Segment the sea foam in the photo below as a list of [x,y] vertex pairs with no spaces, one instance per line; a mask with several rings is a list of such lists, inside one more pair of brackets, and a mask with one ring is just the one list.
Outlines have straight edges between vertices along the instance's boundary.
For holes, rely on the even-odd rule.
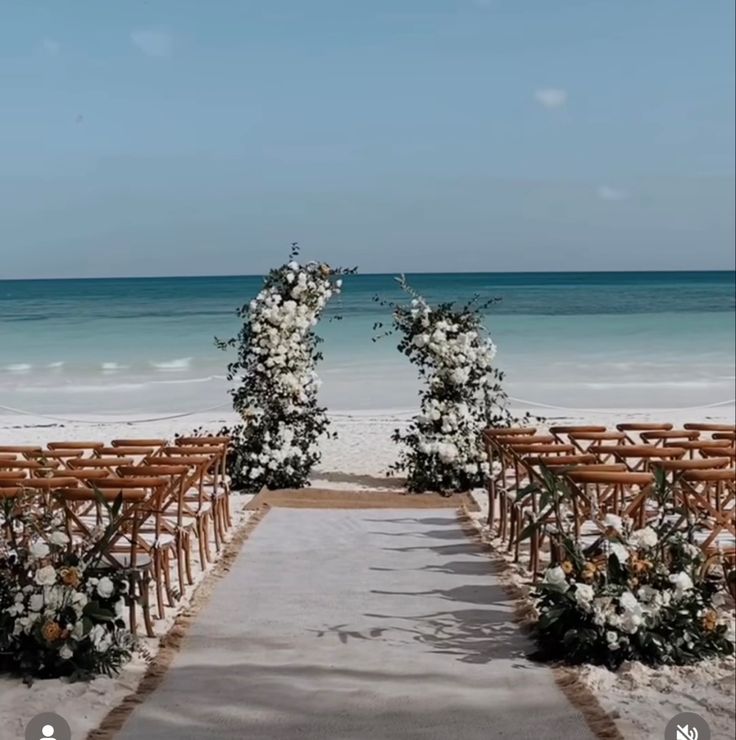
[[190,357],[183,358],[180,358],[168,361],[156,362],[150,362],[151,366],[161,371],[181,371],[186,370],[189,368],[192,358]]

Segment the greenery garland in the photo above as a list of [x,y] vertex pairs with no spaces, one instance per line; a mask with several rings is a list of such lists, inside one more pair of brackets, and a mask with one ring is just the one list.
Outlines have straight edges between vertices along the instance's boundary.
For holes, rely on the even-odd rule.
[[288,263],[272,270],[265,279],[263,287],[256,297],[237,311],[244,323],[237,336],[226,341],[216,340],[221,349],[237,349],[237,358],[228,365],[228,380],[238,383],[231,391],[234,409],[242,417],[242,424],[221,430],[232,438],[229,469],[233,485],[238,489],[256,491],[262,488],[298,488],[308,485],[310,472],[321,458],[318,443],[321,436],[328,435],[329,422],[325,409],[318,404],[319,379],[315,367],[323,357],[318,347],[322,340],[314,330],[331,298],[340,293],[343,275],[355,273],[355,269],[334,268],[324,263],[312,262],[301,264],[297,261],[299,248],[293,243]]
[[395,430],[393,440],[404,447],[391,472],[407,474],[407,487],[412,491],[437,491],[445,493],[468,490],[483,485],[490,471],[488,457],[482,441],[482,430],[488,426],[506,426],[515,421],[506,406],[507,397],[502,388],[503,373],[493,366],[496,348],[483,326],[482,314],[496,299],[481,303],[478,296],[461,307],[449,302],[432,306],[410,286],[402,274],[397,281],[410,298],[409,304],[392,303],[376,300],[392,308],[392,327],[384,336],[397,333],[401,336],[397,347],[417,368],[423,387],[420,392],[420,412],[405,431]]

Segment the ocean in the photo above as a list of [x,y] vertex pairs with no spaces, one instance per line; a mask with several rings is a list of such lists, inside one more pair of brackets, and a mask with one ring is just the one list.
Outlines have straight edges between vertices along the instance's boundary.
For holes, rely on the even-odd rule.
[[[734,399],[736,274],[725,272],[526,273],[408,274],[409,282],[431,301],[468,301],[474,294],[501,299],[486,314],[486,324],[499,349],[497,363],[506,372],[508,393],[517,400],[568,408],[676,408],[718,403]],[[228,355],[214,346],[214,336],[229,337],[239,330],[235,309],[257,294],[263,278],[253,276],[0,281],[0,406],[41,414],[140,415],[204,410],[227,402],[225,376]],[[417,384],[414,369],[396,349],[396,336],[373,342],[375,322],[390,323],[390,313],[373,298],[402,299],[393,275],[357,275],[346,278],[342,295],[333,301],[319,329],[325,359],[320,368],[323,402],[334,410],[409,409],[416,405]]]

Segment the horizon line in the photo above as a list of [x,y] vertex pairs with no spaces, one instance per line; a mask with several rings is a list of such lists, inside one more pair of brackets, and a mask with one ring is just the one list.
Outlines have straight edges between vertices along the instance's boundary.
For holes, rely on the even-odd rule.
[[[736,268],[718,268],[716,269],[673,269],[669,270],[639,269],[607,270],[500,270],[493,271],[483,270],[449,271],[440,270],[418,271],[356,272],[355,276],[375,276],[424,275],[543,275],[566,274],[666,274],[689,273],[736,273]],[[0,282],[60,281],[69,280],[137,280],[222,278],[264,278],[268,272],[258,273],[205,274],[193,275],[144,275],[98,276],[44,277],[18,277],[0,278]]]

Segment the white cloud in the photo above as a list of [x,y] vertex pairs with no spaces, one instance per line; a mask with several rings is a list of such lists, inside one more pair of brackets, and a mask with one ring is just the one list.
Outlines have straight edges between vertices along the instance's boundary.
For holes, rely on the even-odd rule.
[[599,198],[608,201],[621,201],[628,198],[629,194],[624,190],[607,185],[599,185],[596,191]]
[[140,29],[131,33],[131,41],[137,48],[145,54],[152,57],[167,57],[171,55],[173,51],[173,38],[168,32],[160,30],[150,29]]
[[41,41],[40,46],[40,50],[44,53],[50,56],[56,56],[60,51],[61,47],[59,42],[49,38],[46,38]]
[[567,91],[559,88],[543,88],[535,91],[534,96],[538,103],[547,108],[555,108],[563,106],[567,101]]

